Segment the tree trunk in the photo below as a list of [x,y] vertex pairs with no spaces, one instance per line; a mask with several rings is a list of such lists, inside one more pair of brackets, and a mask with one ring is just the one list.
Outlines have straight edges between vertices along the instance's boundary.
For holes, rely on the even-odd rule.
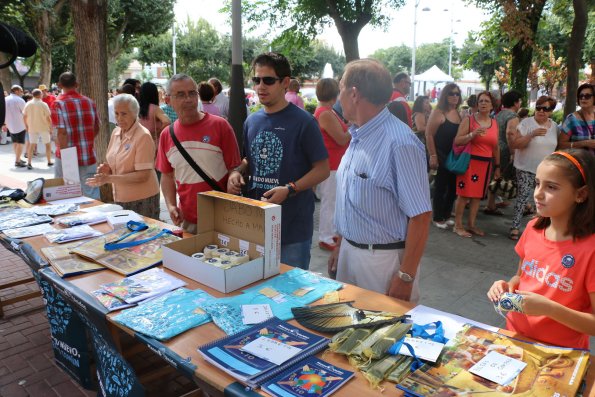
[[571,45],[568,46],[567,65],[567,83],[566,100],[564,108],[564,117],[576,110],[576,96],[579,79],[579,69],[581,65],[582,49],[584,44],[586,31],[588,20],[588,13],[586,0],[573,0],[574,18],[570,40]]
[[360,30],[356,31],[352,29],[339,29],[339,33],[341,37],[343,44],[344,54],[345,52],[346,63],[360,58],[359,52],[358,39],[359,34]]
[[512,53],[511,72],[511,89],[517,90],[518,92],[522,94],[522,100],[523,106],[527,106],[527,81],[529,70],[531,65],[533,49],[529,47],[524,49],[522,43],[518,43],[512,48],[511,55]]
[[[75,43],[76,65],[77,77],[80,92],[95,101],[101,124],[100,131],[95,140],[95,151],[98,163],[104,162],[110,135],[108,122],[107,99],[108,74],[107,59],[107,0],[71,0],[75,36],[77,39]],[[104,185],[101,190],[101,197],[104,202],[112,202],[111,185]]]
[[41,61],[40,74],[38,82],[40,84],[44,84],[49,87],[51,83],[52,59],[51,50],[52,52],[51,23],[51,11],[43,10],[35,21],[34,26],[35,34],[38,42],[41,55]]
[[[12,79],[9,67],[5,67],[7,68],[0,69],[0,84],[1,82],[4,89],[4,90],[9,91],[11,86],[12,86]],[[4,52],[0,52],[0,64],[7,62],[9,58],[8,57]],[[2,96],[3,94],[4,93],[0,93]]]

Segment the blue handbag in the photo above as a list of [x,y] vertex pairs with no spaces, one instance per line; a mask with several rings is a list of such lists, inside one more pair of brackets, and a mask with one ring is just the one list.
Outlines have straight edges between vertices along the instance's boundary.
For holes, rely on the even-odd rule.
[[445,166],[448,170],[457,175],[462,175],[466,173],[468,169],[471,157],[471,148],[470,143],[463,146],[458,146],[453,144],[453,148],[448,155],[445,162]]

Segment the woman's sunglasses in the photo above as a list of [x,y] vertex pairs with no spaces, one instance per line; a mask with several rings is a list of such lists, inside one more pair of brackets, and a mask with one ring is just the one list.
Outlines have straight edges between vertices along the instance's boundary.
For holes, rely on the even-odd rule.
[[275,84],[276,81],[280,81],[284,79],[276,77],[274,77],[266,76],[268,77],[252,77],[252,81],[255,85],[259,85],[261,82],[269,86]]
[[537,111],[551,112],[552,111],[555,109],[555,106],[536,106],[535,109]]
[[586,94],[582,94],[578,95],[579,99],[583,99],[587,100],[591,99],[594,95],[589,93],[584,93]]
[[451,92],[447,95],[450,96],[459,96],[460,98],[461,94],[458,92]]

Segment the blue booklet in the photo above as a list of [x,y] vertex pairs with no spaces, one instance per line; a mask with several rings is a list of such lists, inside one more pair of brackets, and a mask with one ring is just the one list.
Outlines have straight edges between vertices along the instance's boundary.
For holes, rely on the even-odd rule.
[[[254,388],[259,386],[264,382],[291,367],[305,358],[316,354],[328,345],[329,339],[306,331],[274,317],[236,334],[228,336],[197,348],[205,360],[216,366],[247,385]],[[284,352],[293,349],[296,353],[283,362],[274,362],[279,355],[267,359],[257,356],[251,348],[256,345],[269,345],[274,343]],[[265,346],[261,351],[265,352],[269,346]]]
[[307,397],[311,396],[322,397],[328,396],[342,386],[350,379],[354,376],[353,372],[342,369],[316,357],[311,357],[299,362],[286,371],[263,384],[262,389],[273,396],[282,397],[295,397],[293,396]]

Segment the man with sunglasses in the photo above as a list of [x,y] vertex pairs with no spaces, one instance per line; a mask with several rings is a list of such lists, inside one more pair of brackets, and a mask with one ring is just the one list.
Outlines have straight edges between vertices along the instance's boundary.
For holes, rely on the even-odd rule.
[[[228,172],[240,163],[240,158],[238,146],[233,129],[225,119],[198,110],[199,97],[196,83],[190,76],[183,74],[175,74],[169,81],[166,88],[166,95],[170,98],[170,103],[179,118],[172,125],[176,137],[182,146],[202,171],[224,190],[227,185]],[[197,213],[197,193],[213,190],[210,184],[202,178],[186,160],[175,145],[169,132],[168,126],[160,134],[156,163],[156,167],[161,173],[161,187],[169,214],[174,224],[180,226],[189,233],[196,233]],[[179,196],[179,205],[175,196]]]
[[244,158],[241,165],[231,172],[228,181],[228,192],[238,194],[243,190],[248,197],[282,205],[281,256],[281,262],[304,269],[309,269],[311,243],[313,231],[314,195],[312,187],[325,180],[330,175],[327,150],[324,145],[318,124],[314,117],[286,100],[285,95],[290,81],[291,71],[288,60],[281,54],[269,52],[257,56],[252,63],[254,88],[264,108],[250,115],[244,125]]

